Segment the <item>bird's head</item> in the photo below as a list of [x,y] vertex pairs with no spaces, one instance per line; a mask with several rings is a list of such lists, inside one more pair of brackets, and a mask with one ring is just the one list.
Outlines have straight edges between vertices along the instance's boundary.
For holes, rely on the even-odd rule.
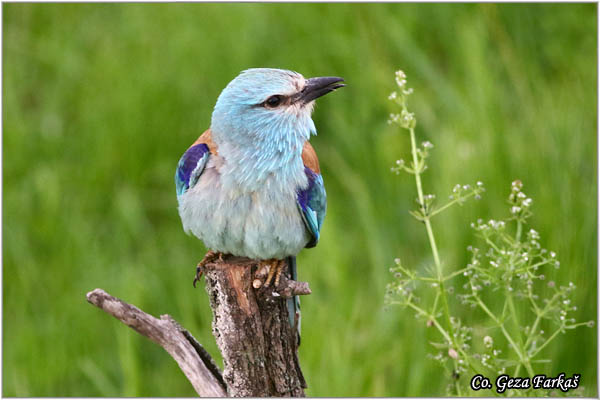
[[308,140],[311,133],[317,133],[311,117],[315,99],[344,86],[342,77],[325,77],[305,79],[301,74],[287,70],[263,68],[245,70],[229,83],[219,96],[212,115],[211,130],[217,144],[228,142],[243,145],[270,143],[280,151]]

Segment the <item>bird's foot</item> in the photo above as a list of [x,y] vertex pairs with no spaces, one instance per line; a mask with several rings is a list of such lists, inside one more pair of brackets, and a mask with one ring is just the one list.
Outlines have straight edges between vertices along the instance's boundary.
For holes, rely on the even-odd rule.
[[269,272],[264,284],[265,287],[268,287],[273,280],[274,277],[274,283],[276,288],[279,284],[280,277],[283,270],[284,264],[285,266],[285,261],[283,260],[276,260],[271,264],[270,265]]
[[[257,289],[263,286],[267,287],[274,281],[274,285],[276,288],[279,284],[280,279],[283,269],[285,266],[285,260],[270,259],[268,260],[260,261],[258,269],[253,282],[253,287]],[[267,276],[263,283],[260,278],[264,276],[266,273]]]
[[223,254],[219,252],[208,251],[202,260],[197,264],[195,278],[194,276],[193,285],[195,289],[196,284],[200,279],[203,273],[205,265],[212,262],[216,260],[223,261]]

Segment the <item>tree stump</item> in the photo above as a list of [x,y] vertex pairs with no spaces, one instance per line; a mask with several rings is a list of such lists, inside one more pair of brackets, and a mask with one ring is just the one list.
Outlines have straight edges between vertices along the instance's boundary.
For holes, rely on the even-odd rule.
[[290,325],[286,300],[296,295],[311,293],[306,283],[291,281],[285,268],[277,287],[262,287],[255,289],[252,284],[258,267],[257,262],[243,258],[229,256],[207,264],[204,269],[207,290],[213,312],[213,333],[224,360],[224,370],[223,377],[226,383],[228,395],[234,397],[303,397],[306,384],[299,364],[297,352],[299,339],[297,330]]
[[[218,397],[303,397],[306,384],[300,368],[297,353],[299,341],[298,331],[290,324],[286,300],[298,295],[311,294],[307,283],[291,280],[286,268],[277,286],[255,288],[258,284],[253,285],[259,263],[245,258],[226,256],[205,265],[203,271],[206,278],[206,286],[213,314],[213,333],[224,360],[224,374],[220,371],[204,348],[169,315],[163,315],[158,319],[100,289],[95,289],[87,294],[88,301],[163,347],[175,360],[200,396]],[[266,272],[259,271],[258,276],[264,279]]]

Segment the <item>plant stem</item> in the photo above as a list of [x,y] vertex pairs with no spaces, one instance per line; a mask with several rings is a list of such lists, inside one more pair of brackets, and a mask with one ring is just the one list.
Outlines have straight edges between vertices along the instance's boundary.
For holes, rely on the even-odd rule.
[[427,210],[425,210],[425,204],[420,173],[422,172],[418,166],[420,162],[418,158],[416,140],[414,130],[412,127],[410,131],[412,156],[415,169],[414,173],[417,189],[418,197],[420,205],[423,210],[423,214],[424,216],[423,221],[425,225],[436,268],[437,275],[442,293],[442,299],[445,304],[446,302],[446,312],[447,310],[447,301],[443,287],[443,277],[441,264],[437,247],[430,220]]
[[560,333],[561,329],[559,328],[534,352],[533,352],[531,356],[533,357],[536,355],[544,348]]
[[528,358],[527,357],[527,353],[523,345],[522,336],[520,330],[520,326],[516,309],[514,305],[513,298],[513,294],[507,290],[506,293],[507,301],[508,305],[516,332],[517,342],[520,350],[519,353],[523,356],[520,356],[522,362],[530,375],[530,378],[534,376],[532,367]]
[[[427,312],[423,309],[418,306],[411,301],[406,301],[408,302],[402,304],[407,306],[411,308],[416,311],[419,315],[423,315],[427,317],[433,324],[440,333],[448,342],[452,342],[450,335],[439,322],[436,317],[432,314]],[[477,368],[470,363],[467,355],[464,350],[459,347],[456,349],[461,356],[462,356],[466,364],[471,370],[477,374],[481,374]]]
[[459,270],[455,271],[444,278],[444,282],[445,281],[452,279],[454,277],[463,273],[470,269],[470,267],[466,267]]
[[[554,306],[554,303],[561,293],[557,291],[543,309],[537,311],[537,315],[531,330],[530,335],[525,344],[525,349],[527,349],[531,343],[532,339],[536,336],[534,334],[537,327],[541,320],[551,307]],[[531,359],[534,356],[530,356]]]
[[448,329],[453,339],[453,328],[450,320],[450,316],[447,298],[444,287],[443,280],[443,273],[438,251],[429,216],[426,211],[421,179],[421,169],[419,166],[420,161],[419,161],[417,153],[417,147],[414,128],[410,129],[411,146],[414,168],[415,181],[416,183],[419,202],[423,212],[423,221],[425,225],[436,268],[437,276],[439,284],[438,289],[442,299],[442,305],[448,321]]
[[503,323],[495,316],[483,302],[480,297],[473,292],[473,296],[477,301],[478,305],[483,309],[485,313],[489,315],[494,322],[499,325],[503,334],[508,341],[519,358],[521,362],[526,368],[531,377],[534,377],[533,371],[529,362],[526,358],[521,349],[510,335]]
[[521,364],[518,364],[515,369],[515,371],[513,375],[516,377],[518,377],[519,371],[520,373]]
[[456,198],[443,206],[440,207],[434,210],[430,213],[429,212],[429,217],[432,217],[440,213],[446,209],[459,202],[467,199],[476,194],[475,192],[471,192],[461,197]]
[[[424,196],[421,179],[422,165],[418,157],[416,140],[414,128],[410,128],[411,147],[413,162],[413,166],[419,202],[423,216],[423,221],[425,225],[428,237],[436,268],[438,283],[437,289],[442,301],[442,306],[447,322],[449,335],[447,335],[447,339],[456,351],[461,351],[455,340],[454,330],[452,325],[447,297],[445,291],[442,267],[429,215],[425,205]],[[455,384],[458,396],[462,396],[458,383]],[[455,370],[457,367],[457,361],[454,360]],[[465,357],[465,361],[469,364],[465,353],[463,353]]]
[[579,323],[574,324],[567,326],[562,326],[555,331],[540,347],[536,349],[536,351],[531,354],[530,358],[532,358],[536,355],[544,348],[564,329],[573,329],[579,326],[582,326],[587,325],[587,322],[581,322]]
[[434,325],[446,340],[450,342],[452,341],[450,336],[444,328],[434,316],[418,306],[411,301],[407,301],[405,304],[414,310],[420,315],[424,315],[430,320],[431,320]]

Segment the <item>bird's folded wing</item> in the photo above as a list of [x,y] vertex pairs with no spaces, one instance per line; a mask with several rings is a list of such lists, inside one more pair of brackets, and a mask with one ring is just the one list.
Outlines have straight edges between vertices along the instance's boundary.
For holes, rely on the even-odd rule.
[[305,173],[308,179],[308,185],[305,189],[297,190],[297,204],[304,222],[312,237],[306,247],[314,247],[318,242],[320,234],[320,230],[326,213],[326,194],[322,177],[320,171],[317,157],[312,147],[307,141],[303,149],[302,157],[305,168]]
[[183,155],[179,161],[175,176],[175,180],[177,196],[181,196],[190,188],[196,184],[205,167],[211,153],[216,155],[216,147],[212,141],[210,130],[206,130]]

